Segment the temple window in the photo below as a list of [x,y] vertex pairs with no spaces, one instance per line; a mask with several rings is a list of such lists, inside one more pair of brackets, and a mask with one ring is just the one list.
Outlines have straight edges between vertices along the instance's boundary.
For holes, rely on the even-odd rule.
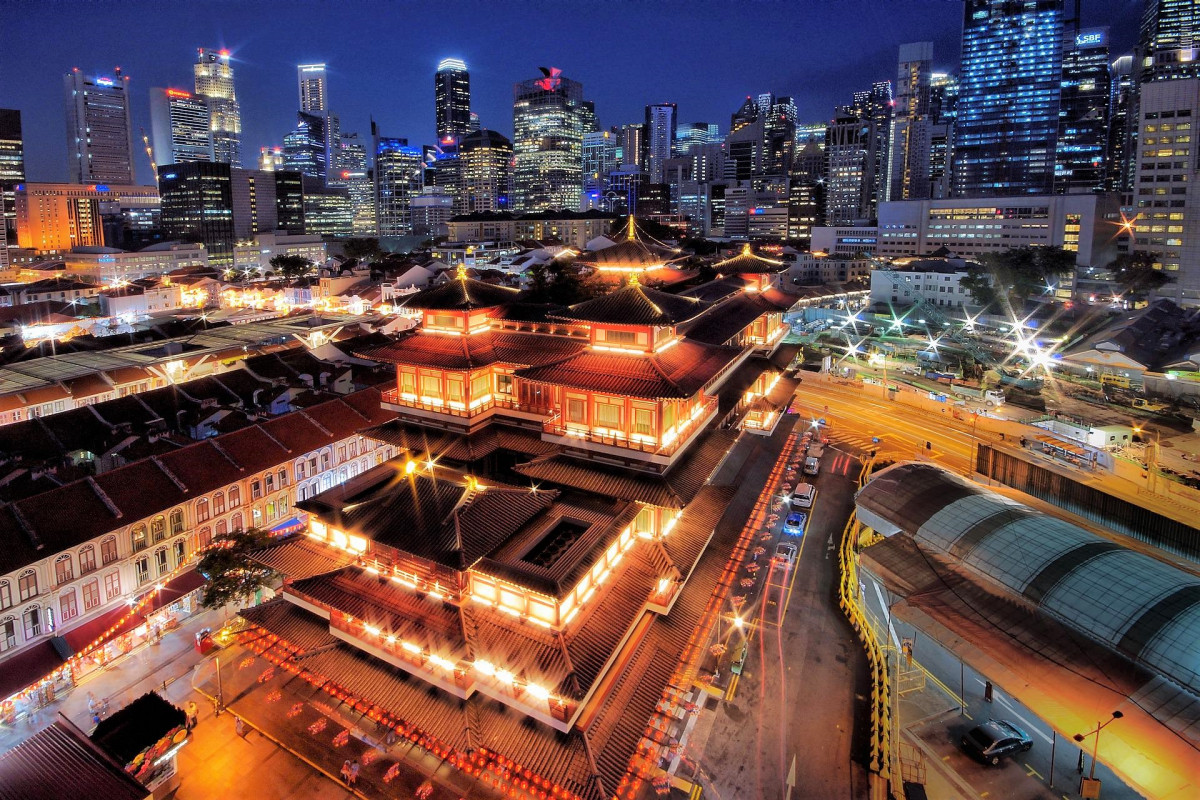
[[622,426],[622,406],[602,400],[597,400],[595,405],[596,417],[595,425],[615,430],[620,430]]
[[568,397],[567,402],[567,422],[572,423],[586,424],[586,401],[582,398]]

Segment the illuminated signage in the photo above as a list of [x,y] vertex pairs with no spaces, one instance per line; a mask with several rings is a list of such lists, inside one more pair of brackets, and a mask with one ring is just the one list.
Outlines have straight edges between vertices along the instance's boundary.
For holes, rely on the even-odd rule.
[[109,191],[109,185],[104,185],[98,184],[93,187],[94,191],[101,192],[105,192]]
[[162,176],[165,179],[174,179],[178,176],[177,175],[176,173],[169,173]]
[[182,90],[172,89],[167,89],[165,94],[169,97],[176,98],[190,98],[191,94],[188,92]]
[[1082,31],[1075,36],[1075,43],[1077,47],[1089,47],[1102,46],[1106,44],[1108,33],[1107,29],[1092,29]]
[[96,84],[101,86],[112,87],[114,83],[113,79],[108,77],[98,77],[96,80]]

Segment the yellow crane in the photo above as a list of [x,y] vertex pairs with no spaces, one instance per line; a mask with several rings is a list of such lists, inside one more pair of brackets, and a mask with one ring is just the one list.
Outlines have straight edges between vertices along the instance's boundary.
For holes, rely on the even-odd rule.
[[159,181],[158,178],[157,166],[150,141],[143,127],[140,128],[140,129],[145,151],[149,159],[153,175],[157,185]]

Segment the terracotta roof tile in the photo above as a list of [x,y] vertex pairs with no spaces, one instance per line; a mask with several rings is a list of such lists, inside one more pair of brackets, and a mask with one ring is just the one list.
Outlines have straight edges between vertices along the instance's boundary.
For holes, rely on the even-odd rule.
[[339,570],[354,562],[354,557],[344,551],[329,547],[316,542],[304,535],[300,534],[289,537],[250,554],[253,560],[280,573],[285,579],[294,580],[306,578]]
[[448,369],[463,370],[484,367],[499,363],[515,366],[530,366],[545,363],[581,351],[587,343],[565,337],[531,333],[487,332],[464,337],[416,331],[392,345],[363,351],[360,355],[364,358],[392,363]]
[[466,310],[499,306],[515,301],[520,293],[519,290],[498,286],[470,278],[455,278],[441,285],[421,290],[409,296],[403,301],[403,305],[408,308],[430,310]]
[[563,311],[553,312],[550,317],[571,321],[625,325],[650,325],[663,326],[675,324],[691,319],[704,311],[707,305],[698,299],[671,294],[639,284],[628,285],[604,295],[573,305]]

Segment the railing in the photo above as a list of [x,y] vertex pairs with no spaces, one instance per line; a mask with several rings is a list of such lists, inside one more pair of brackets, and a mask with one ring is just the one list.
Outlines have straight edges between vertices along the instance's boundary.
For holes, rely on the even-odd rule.
[[552,413],[550,408],[523,403],[503,395],[493,395],[482,401],[476,401],[469,407],[455,407],[446,401],[434,402],[410,395],[406,396],[394,388],[382,391],[382,399],[384,403],[459,417],[471,417],[489,409],[498,408],[514,410],[532,414],[545,415]]
[[676,429],[676,437],[668,444],[660,444],[658,437],[647,436],[643,438],[637,434],[627,434],[620,432],[599,432],[589,428],[571,427],[576,423],[564,423],[561,414],[556,413],[543,423],[543,432],[597,444],[663,455],[670,455],[677,451],[698,428],[704,425],[710,416],[717,408],[718,402],[716,397],[705,400],[699,407],[699,411],[687,423]]

